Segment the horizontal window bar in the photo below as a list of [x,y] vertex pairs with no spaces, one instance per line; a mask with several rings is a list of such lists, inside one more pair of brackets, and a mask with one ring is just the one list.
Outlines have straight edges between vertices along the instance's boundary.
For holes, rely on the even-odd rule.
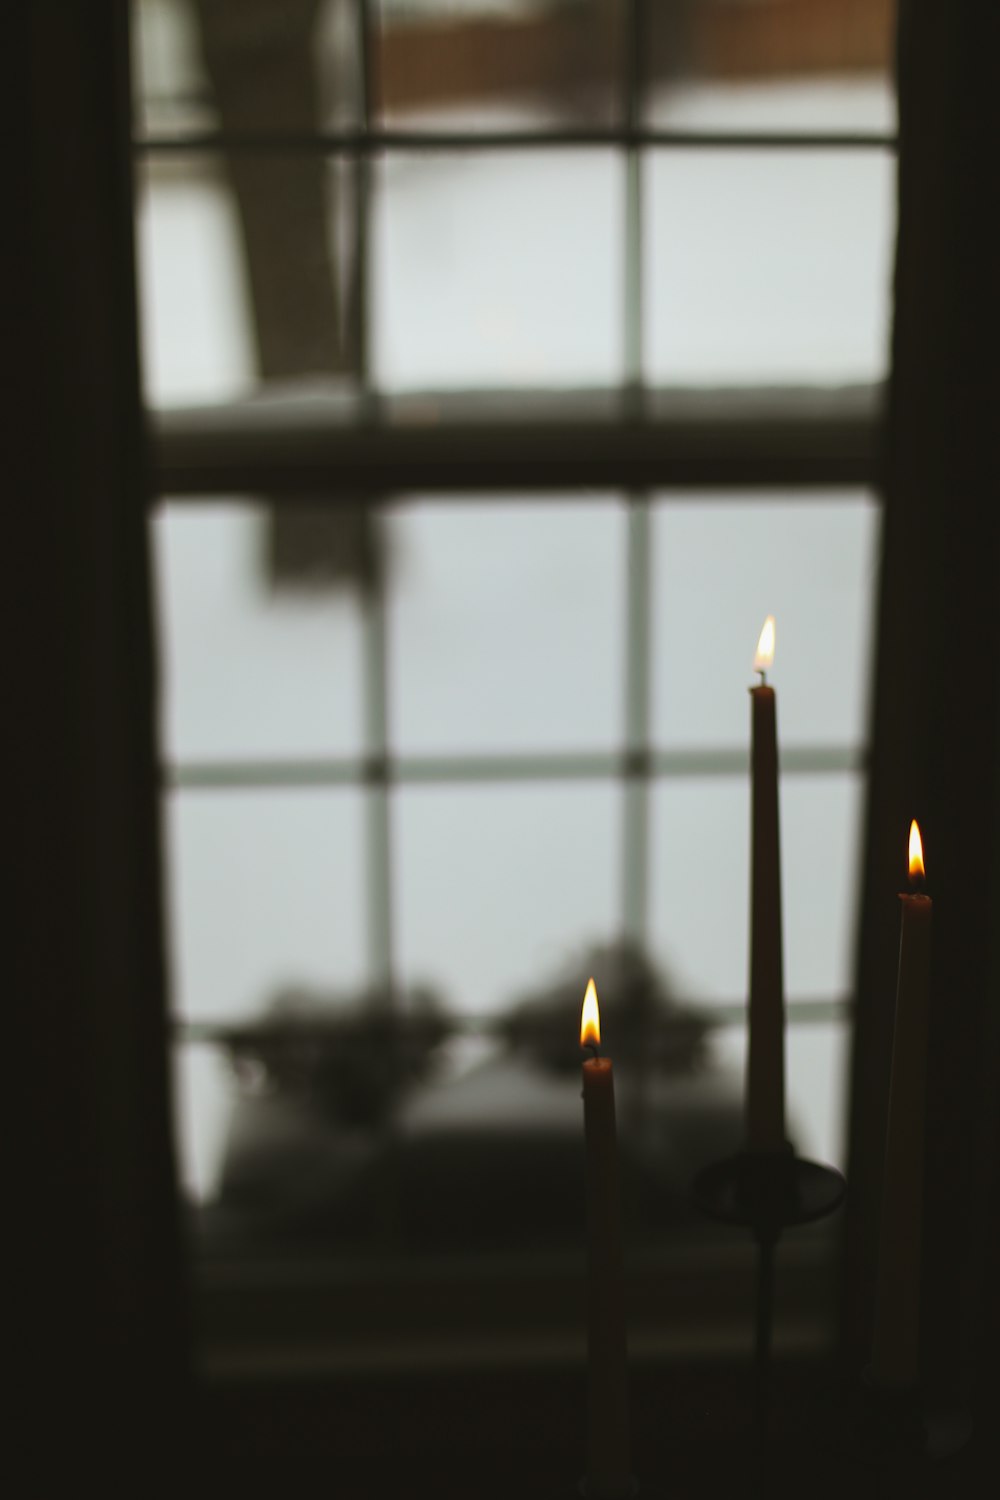
[[[590,780],[633,777],[676,778],[745,776],[749,770],[749,752],[744,748],[657,750],[611,753],[563,752],[485,755],[358,757],[354,758],[185,761],[163,765],[160,782],[166,791],[304,788],[398,784],[467,784]],[[862,771],[868,757],[863,747],[791,746],[782,748],[781,769],[783,775],[827,775]]]
[[316,504],[357,504],[363,499],[418,490],[446,493],[669,488],[867,486],[876,483],[883,386],[867,385],[825,389],[538,391],[418,394],[395,397],[368,397],[352,388],[272,388],[255,397],[224,405],[155,411],[149,417],[155,490],[174,498],[255,492],[273,499],[306,495]]
[[138,135],[132,142],[135,153],[145,157],[185,154],[308,154],[362,156],[396,151],[451,152],[595,148],[608,147],[631,149],[652,148],[752,150],[897,150],[897,136],[879,131],[685,130],[623,126],[458,131],[395,128],[374,130],[225,132],[209,131]]
[[[279,1029],[274,1021],[232,1022],[175,1018],[171,1027],[174,1040],[181,1045],[227,1046],[237,1041],[250,1046],[256,1039],[262,1042],[273,1041]],[[785,1002],[785,1016],[789,1025],[816,1024],[850,1020],[854,1003],[848,996],[822,999],[796,999]],[[696,1012],[698,1019],[711,1029],[723,1029],[747,1023],[747,1004],[739,1000],[720,1004],[687,997],[676,1002],[685,1013]],[[447,1014],[446,1018],[461,1033],[486,1036],[503,1033],[506,1017],[502,1015]],[[289,1033],[319,1041],[327,1039],[333,1047],[340,1043],[336,1031],[337,1011],[331,1011],[333,1026],[303,1018],[289,1023]]]

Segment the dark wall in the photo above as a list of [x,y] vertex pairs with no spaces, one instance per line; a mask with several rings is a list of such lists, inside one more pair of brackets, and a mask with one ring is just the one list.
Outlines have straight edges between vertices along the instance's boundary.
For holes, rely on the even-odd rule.
[[17,1382],[36,1471],[49,1460],[70,1457],[78,1473],[114,1474],[117,1464],[158,1461],[177,1437],[186,1365],[185,1319],[168,1098],[165,997],[154,750],[154,684],[143,450],[134,312],[125,5],[63,4],[19,8],[7,57],[10,95],[21,112],[10,138],[16,206],[5,231],[13,335],[5,350],[12,420],[8,434],[8,665],[14,665],[16,711],[8,718],[15,861],[14,971],[9,1000],[11,1070],[18,1082],[14,1145],[19,1170],[9,1220],[16,1246]]
[[927,1380],[944,1404],[968,1401],[977,1378],[995,1379],[985,1352],[985,1310],[998,1269],[987,1262],[989,1216],[996,1213],[1000,1084],[997,861],[1000,663],[997,593],[1000,576],[1000,459],[996,420],[1000,407],[1000,241],[997,236],[996,142],[1000,137],[1000,19],[995,8],[967,0],[943,8],[923,0],[902,0],[898,45],[900,116],[899,212],[892,361],[885,460],[886,513],[878,633],[874,736],[858,978],[848,1237],[849,1343],[860,1361],[870,1338],[874,1261],[892,1034],[899,923],[897,892],[904,888],[906,835],[912,816],[924,829],[929,893],[935,898],[927,1107],[923,1279],[923,1342]]

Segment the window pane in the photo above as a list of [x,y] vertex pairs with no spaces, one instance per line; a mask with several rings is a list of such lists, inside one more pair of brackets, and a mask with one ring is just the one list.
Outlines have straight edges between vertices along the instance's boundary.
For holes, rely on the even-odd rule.
[[[164,684],[162,731],[164,753],[178,760],[231,756],[243,760],[271,755],[316,756],[356,753],[361,749],[362,693],[361,659],[363,566],[360,536],[361,518],[322,517],[296,512],[276,518],[259,505],[237,502],[161,510],[153,526]],[[289,526],[294,540],[297,522],[309,551],[301,578],[287,559]]]
[[252,393],[261,383],[328,392],[350,387],[358,358],[351,308],[355,297],[356,169],[351,164],[302,153],[258,154],[239,152],[226,157],[172,155],[147,158],[137,175],[136,223],[143,379],[146,399],[153,406],[181,406],[238,399]]
[[[845,1169],[847,1156],[846,1115],[850,1053],[850,1024],[846,1021],[811,1021],[787,1025],[785,1040],[786,1080],[786,1127],[799,1155]],[[746,1062],[746,1027],[742,1025],[720,1027],[713,1038],[713,1060],[721,1071],[744,1086]]]
[[616,935],[619,909],[619,787],[612,785],[402,789],[394,799],[399,968],[405,984],[430,983],[442,991],[450,1007],[461,1013],[495,1014],[554,979],[587,948]]
[[221,165],[207,160],[183,166],[178,163],[152,163],[137,177],[136,225],[143,381],[147,401],[154,406],[229,399],[246,393],[257,377],[252,320],[236,204]]
[[269,131],[298,131],[353,124],[360,119],[362,101],[357,9],[354,4],[318,4],[315,0],[185,0],[131,0],[134,117],[141,134],[174,135],[218,128],[232,134]]
[[647,378],[655,383],[764,385],[797,382],[832,384],[878,379],[886,373],[894,204],[894,161],[886,152],[675,150],[651,152],[646,159],[647,229],[645,241],[645,280],[648,302]]
[[616,153],[536,151],[425,157],[400,153],[376,164],[373,215],[374,372],[376,383],[389,390],[559,384],[569,386],[614,383],[621,376],[621,165]]
[[233,1112],[233,1077],[224,1053],[218,1047],[188,1042],[174,1048],[172,1059],[175,1122],[180,1185],[187,1202],[200,1205],[210,1201],[217,1195],[223,1173],[227,1140]]
[[889,131],[895,126],[894,98],[890,80],[895,14],[893,0],[758,0],[753,4],[721,4],[716,0],[689,0],[682,4],[655,4],[645,8],[648,115],[657,126],[684,129]]
[[[652,794],[651,946],[656,959],[672,977],[679,997],[697,1002],[735,1003],[745,1001],[749,968],[749,784],[745,780],[687,778],[655,785]],[[857,775],[783,776],[780,791],[785,989],[789,1000],[837,998],[850,993],[858,883],[858,849],[863,783]]]
[[615,504],[521,503],[514,505],[425,504],[391,514],[389,538],[394,584],[390,596],[390,718],[394,747],[400,753],[526,750],[609,749],[620,743],[621,679],[624,619],[624,512]]
[[130,8],[131,75],[134,125],[137,133],[167,133],[210,128],[218,121],[203,55],[195,0],[132,0]]
[[364,984],[366,935],[364,903],[363,794],[352,791],[227,791],[176,793],[166,801],[166,821],[174,1010],[184,1018],[226,1022],[262,1016],[280,994],[300,989],[332,1003],[349,1001]]
[[777,651],[771,679],[778,690],[779,731],[784,745],[858,746],[865,741],[880,511],[872,497],[858,491],[821,497],[741,499],[723,496],[672,499],[654,508],[653,717],[655,743],[680,748],[747,745],[749,729],[747,690],[755,679],[751,666],[759,631],[768,612],[777,618]]
[[619,114],[622,5],[619,0],[604,0],[599,4],[554,4],[549,0],[528,0],[513,4],[487,0],[467,0],[459,6],[452,0],[381,0],[374,6],[377,28],[377,98],[381,117],[389,124],[414,124],[463,129],[562,123],[576,118],[589,124],[609,122]]

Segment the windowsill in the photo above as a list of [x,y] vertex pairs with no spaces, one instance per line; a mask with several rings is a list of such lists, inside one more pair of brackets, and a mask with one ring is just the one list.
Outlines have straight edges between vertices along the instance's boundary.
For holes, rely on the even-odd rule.
[[[582,1234],[579,1249],[475,1256],[431,1256],[409,1259],[202,1258],[196,1267],[201,1374],[211,1382],[433,1371],[536,1369],[577,1365],[584,1357],[585,1255]],[[745,1359],[751,1351],[755,1252],[748,1236],[701,1226],[677,1234],[663,1247],[648,1245],[629,1257],[626,1272],[632,1361]],[[773,1343],[779,1356],[827,1355],[834,1347],[839,1232],[834,1222],[789,1234],[779,1246]]]

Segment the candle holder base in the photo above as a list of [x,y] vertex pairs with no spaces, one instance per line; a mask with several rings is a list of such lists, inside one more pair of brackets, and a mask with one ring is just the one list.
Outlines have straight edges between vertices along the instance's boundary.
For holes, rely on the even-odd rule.
[[757,1246],[757,1268],[755,1302],[753,1421],[760,1443],[766,1442],[770,1421],[770,1367],[775,1247],[784,1229],[820,1220],[837,1210],[847,1191],[844,1176],[830,1167],[798,1158],[788,1142],[783,1150],[771,1152],[744,1152],[708,1166],[699,1173],[692,1186],[692,1200],[705,1215],[717,1221],[751,1229]]
[[705,1215],[717,1221],[752,1229],[756,1240],[776,1240],[783,1229],[820,1220],[837,1210],[846,1193],[846,1180],[833,1168],[797,1157],[789,1144],[784,1151],[769,1153],[744,1152],[708,1166],[696,1176],[692,1189],[693,1202]]

